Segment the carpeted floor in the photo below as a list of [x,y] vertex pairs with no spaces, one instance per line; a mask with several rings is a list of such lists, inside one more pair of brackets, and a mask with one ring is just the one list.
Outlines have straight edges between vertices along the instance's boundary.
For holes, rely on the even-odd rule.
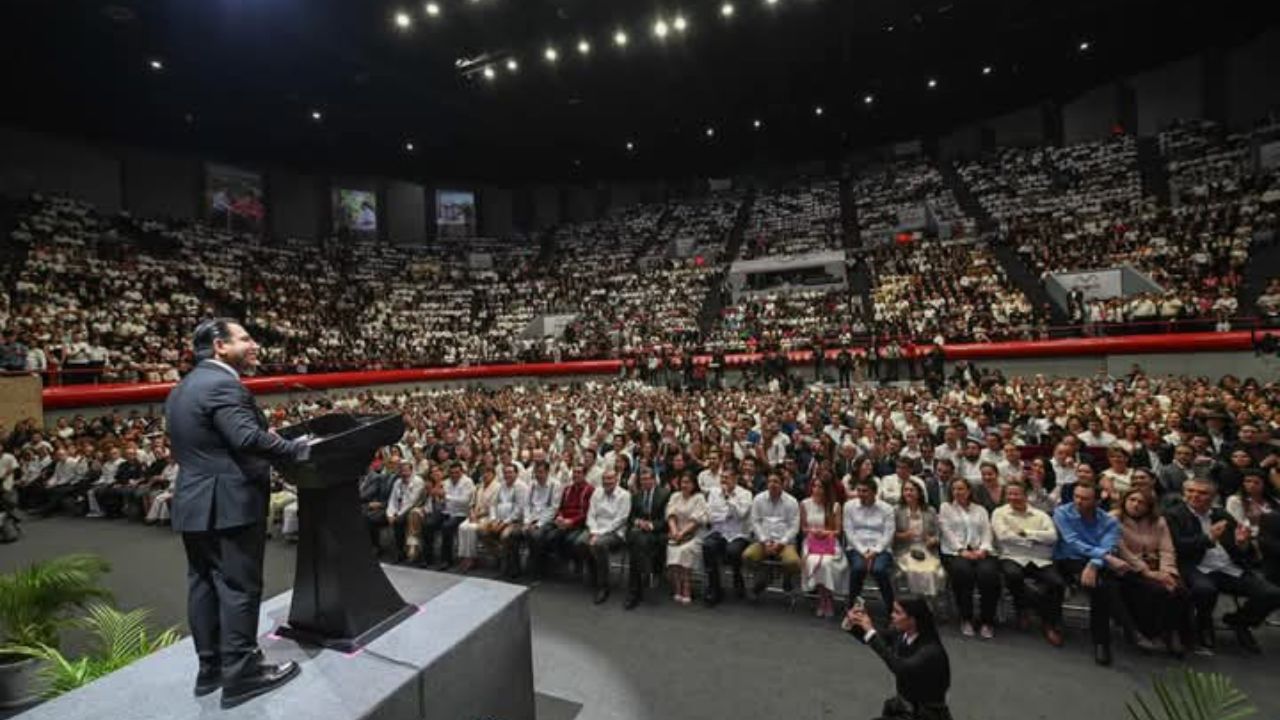
[[[678,606],[656,590],[637,611],[624,612],[618,591],[607,605],[593,607],[588,590],[570,581],[550,581],[532,589],[535,676],[542,718],[619,719],[874,718],[884,697],[892,693],[891,679],[877,658],[839,630],[834,621],[817,621],[805,606],[790,612],[777,600],[756,606],[730,602],[714,610]],[[954,667],[950,703],[957,720],[1064,720],[1125,718],[1124,704],[1136,690],[1148,688],[1150,675],[1179,665],[1162,656],[1145,656],[1129,648],[1117,648],[1115,665],[1108,670],[1094,666],[1086,636],[1070,632],[1067,647],[1055,651],[1037,636],[999,628],[995,641],[968,640],[949,626],[943,635]],[[104,555],[114,566],[108,582],[122,607],[152,607],[156,624],[183,624],[185,598],[184,561],[178,537],[167,531],[114,521],[55,519],[25,523],[26,536],[19,544],[0,546],[0,573],[35,560],[70,552],[89,551]],[[1280,718],[1280,693],[1273,682],[1276,659],[1280,657],[1280,631],[1267,627],[1258,632],[1266,654],[1261,658],[1245,655],[1223,631],[1216,657],[1190,657],[1187,666],[1229,674],[1259,708],[1258,718]],[[267,595],[286,590],[292,581],[293,547],[279,541],[270,541],[266,561]]]

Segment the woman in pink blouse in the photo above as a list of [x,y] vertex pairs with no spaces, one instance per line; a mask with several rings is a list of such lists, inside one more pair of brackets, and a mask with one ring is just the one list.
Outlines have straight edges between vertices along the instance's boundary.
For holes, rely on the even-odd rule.
[[1122,536],[1116,552],[1128,565],[1128,571],[1122,574],[1120,592],[1136,633],[1133,641],[1142,649],[1151,650],[1159,648],[1153,638],[1161,638],[1171,654],[1180,657],[1190,640],[1188,593],[1179,576],[1173,543],[1165,520],[1156,511],[1154,498],[1146,488],[1133,488],[1123,493],[1115,514],[1121,525]]

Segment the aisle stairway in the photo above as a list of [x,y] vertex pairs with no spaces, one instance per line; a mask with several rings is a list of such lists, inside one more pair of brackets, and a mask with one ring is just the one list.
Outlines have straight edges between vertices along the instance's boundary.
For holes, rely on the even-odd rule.
[[944,182],[954,195],[963,212],[976,220],[978,232],[982,234],[996,229],[997,225],[995,220],[969,188],[960,176],[952,162],[948,160],[938,161],[938,168]]
[[[722,291],[726,274],[724,270],[709,279],[707,294],[697,316],[699,330],[704,338],[713,329],[719,317],[721,310],[731,302],[730,297]],[[727,238],[723,257],[724,267],[727,268],[737,256],[740,249],[755,197],[755,189],[749,189],[746,193]]]
[[1158,140],[1154,137],[1143,137],[1138,139],[1138,168],[1142,184],[1143,197],[1155,197],[1161,205],[1167,206],[1170,201],[1170,189],[1169,178],[1165,161],[1159,150]]
[[1050,306],[1051,324],[1058,325],[1066,324],[1068,318],[1062,308],[1052,301],[1039,277],[1030,269],[1013,247],[1006,243],[996,241],[989,244],[989,248],[1000,263],[1010,281],[1023,292],[1034,307]]
[[1266,288],[1269,281],[1280,276],[1280,241],[1254,250],[1245,266],[1244,275],[1238,298],[1238,314],[1242,316],[1256,316],[1260,314],[1256,304],[1258,298]]

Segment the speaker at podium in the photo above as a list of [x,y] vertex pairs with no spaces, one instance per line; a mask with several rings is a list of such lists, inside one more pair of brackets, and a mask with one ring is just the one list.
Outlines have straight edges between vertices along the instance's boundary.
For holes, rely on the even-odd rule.
[[358,486],[378,449],[398,442],[406,429],[402,415],[367,415],[334,413],[278,430],[280,435],[289,439],[306,438],[312,446],[309,460],[283,469],[284,475],[297,487],[299,528],[295,578],[288,623],[277,630],[280,635],[304,643],[349,652],[359,649],[416,612],[416,607],[406,602],[390,583],[375,556],[360,506]]

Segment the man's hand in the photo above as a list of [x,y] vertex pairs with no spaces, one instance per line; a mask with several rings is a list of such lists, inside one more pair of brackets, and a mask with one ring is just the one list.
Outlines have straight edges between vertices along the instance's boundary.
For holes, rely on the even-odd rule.
[[596,544],[599,537],[596,533],[589,533],[588,544],[593,546]]
[[383,502],[374,501],[368,504],[371,511],[382,511],[385,506]]
[[1221,539],[1227,527],[1228,522],[1224,519],[1213,523],[1210,528],[1210,537],[1213,542],[1220,542]]
[[1112,555],[1107,555],[1104,560],[1110,568],[1117,573],[1122,574],[1130,570],[1129,565],[1119,557]]
[[773,556],[778,554],[780,547],[780,543],[770,540],[765,542],[764,548],[766,555]]
[[1252,533],[1248,527],[1242,523],[1237,525],[1235,536],[1236,545],[1246,545],[1250,540],[1252,536]]
[[1080,582],[1083,587],[1092,589],[1096,587],[1098,582],[1098,569],[1093,563],[1087,563],[1081,574]]
[[848,624],[859,629],[863,635],[864,635],[873,628],[872,621],[864,608],[853,607],[848,610],[845,618]]

